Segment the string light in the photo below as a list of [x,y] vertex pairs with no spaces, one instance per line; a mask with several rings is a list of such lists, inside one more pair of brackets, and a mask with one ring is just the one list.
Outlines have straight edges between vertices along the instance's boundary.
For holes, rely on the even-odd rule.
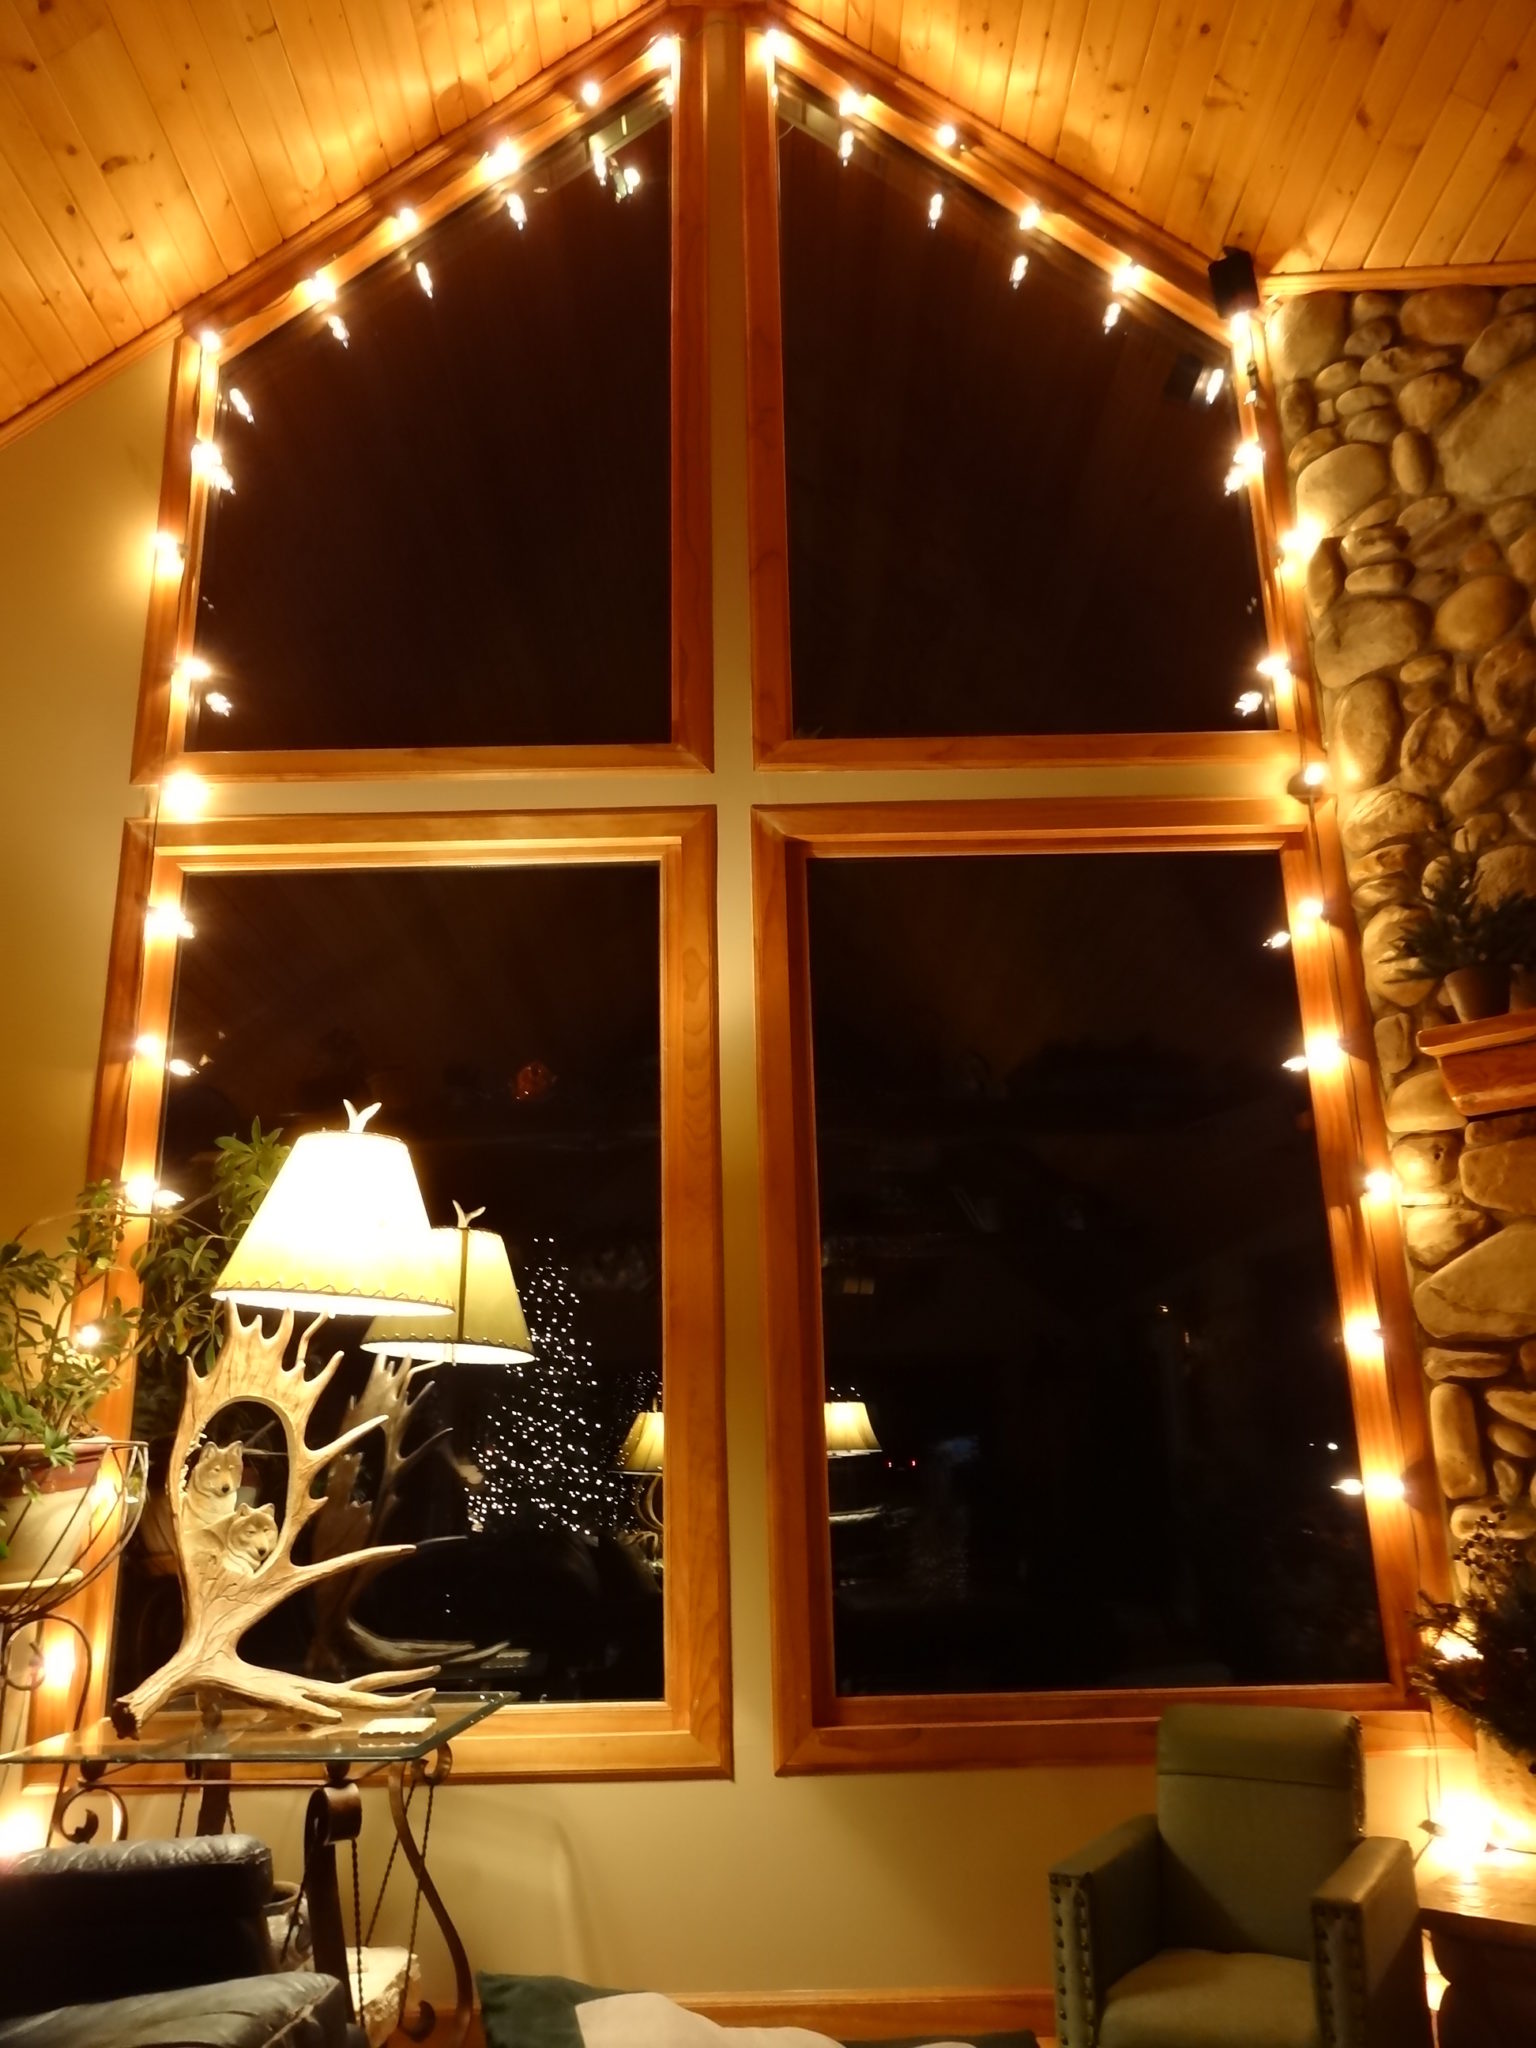
[[1241,693],[1235,703],[1235,709],[1243,717],[1252,716],[1262,708],[1264,701],[1263,691],[1250,689]]
[[1201,371],[1196,381],[1196,393],[1203,397],[1208,406],[1216,402],[1225,386],[1226,372],[1221,364],[1212,365]]
[[208,680],[212,674],[211,665],[203,658],[193,653],[179,658],[175,668],[175,679],[178,684],[189,687]]
[[1324,762],[1315,760],[1306,764],[1301,771],[1300,780],[1306,788],[1314,790],[1322,788],[1328,780],[1328,769]]
[[327,318],[326,325],[333,336],[344,348],[349,345],[350,333],[345,321],[338,315],[334,314]]
[[1343,1049],[1337,1036],[1330,1034],[1318,1034],[1308,1038],[1306,1045],[1306,1066],[1311,1071],[1321,1073],[1333,1072],[1343,1063],[1344,1057]]
[[430,300],[433,296],[433,283],[430,271],[425,261],[417,261],[414,267],[414,274],[417,282],[423,292]]
[[507,197],[506,210],[519,231],[526,227],[528,217],[525,203],[519,194],[513,193]]
[[153,562],[156,573],[168,577],[181,575],[184,564],[184,550],[182,542],[174,535],[162,530],[156,532],[153,538]]
[[1018,218],[1018,227],[1025,232],[1031,232],[1040,226],[1043,216],[1041,207],[1035,201],[1027,201],[1023,207]]
[[1326,907],[1322,899],[1315,896],[1308,896],[1299,900],[1295,907],[1295,922],[1302,927],[1312,926],[1323,921],[1326,913]]
[[845,120],[850,119],[862,112],[865,103],[863,95],[853,88],[845,88],[839,97],[838,108],[840,117]]
[[1365,1194],[1374,1201],[1393,1201],[1397,1192],[1395,1176],[1387,1169],[1377,1168],[1367,1172],[1362,1180]]
[[940,125],[936,131],[936,139],[941,149],[950,150],[954,148],[958,140],[958,133],[954,124],[946,122]]
[[638,189],[642,182],[642,174],[638,167],[629,165],[624,168],[623,175],[623,183],[626,191],[632,193]]
[[227,694],[219,690],[210,690],[203,695],[202,702],[205,708],[216,715],[226,717],[232,713],[233,703]]
[[188,819],[201,815],[207,805],[209,793],[208,786],[201,777],[189,770],[178,770],[167,778],[161,788],[161,810],[172,819]]
[[1292,940],[1290,932],[1284,929],[1278,929],[1273,932],[1262,942],[1265,949],[1277,952],[1286,950],[1290,947]]
[[1118,298],[1140,289],[1143,275],[1140,267],[1134,263],[1127,261],[1118,265],[1111,274],[1111,289]]
[[1120,301],[1112,299],[1105,308],[1102,323],[1105,333],[1110,332],[1116,327],[1121,317],[1122,309]]
[[1280,536],[1279,549],[1282,568],[1304,569],[1324,538],[1321,526],[1313,520],[1304,519]]
[[217,443],[207,440],[200,440],[193,443],[190,460],[193,474],[203,480],[210,489],[233,493],[234,482]]
[[1248,484],[1256,482],[1262,477],[1265,459],[1263,445],[1257,439],[1244,439],[1236,445],[1224,483],[1224,489],[1229,496]]
[[1013,288],[1018,289],[1027,274],[1029,261],[1027,254],[1020,253],[1014,257],[1010,270],[1009,281]]
[[125,1202],[130,1210],[140,1213],[150,1213],[158,1204],[158,1198],[161,1192],[158,1182],[152,1175],[143,1174],[130,1177],[125,1181],[123,1190]]
[[514,174],[520,167],[521,160],[519,151],[510,139],[504,138],[499,141],[481,158],[481,167],[486,180],[495,182]]
[[935,192],[930,199],[927,216],[930,229],[936,229],[942,217],[944,206],[944,195],[940,192]]
[[165,1050],[165,1041],[155,1033],[141,1033],[135,1040],[133,1049],[136,1055],[144,1059],[158,1061],[163,1058]]
[[210,328],[204,328],[197,337],[201,352],[207,357],[215,357],[219,354],[222,344],[222,339],[218,332]]
[[241,389],[232,386],[227,394],[229,403],[232,408],[247,425],[254,424],[254,413],[249,401]]
[[337,286],[328,273],[321,271],[313,274],[305,282],[305,287],[310,303],[317,305],[335,305],[338,295]]
[[75,1637],[72,1630],[66,1627],[61,1631],[53,1635],[42,1651],[42,1682],[44,1687],[55,1692],[67,1692],[75,1677],[77,1658]]
[[1293,678],[1288,655],[1284,653],[1270,653],[1255,663],[1256,671],[1267,678],[1278,688],[1291,683]]
[[103,1332],[100,1326],[93,1322],[86,1322],[74,1331],[71,1340],[76,1349],[83,1351],[93,1351],[102,1341]]
[[175,1056],[166,1061],[166,1072],[179,1079],[192,1078],[196,1072],[194,1065],[183,1057]]
[[1346,1354],[1357,1363],[1378,1365],[1384,1362],[1384,1345],[1382,1328],[1379,1321],[1373,1314],[1359,1313],[1346,1318],[1343,1328],[1343,1337]]
[[580,88],[579,95],[582,102],[587,108],[595,108],[601,96],[601,88],[595,80],[590,79],[583,82]]
[[593,136],[590,145],[592,164],[595,176],[600,184],[606,184],[608,173],[606,154],[599,140]]
[[190,939],[195,936],[195,928],[181,910],[179,904],[169,901],[151,905],[146,913],[145,928],[147,940],[171,940]]
[[1348,1477],[1334,1483],[1332,1490],[1351,1498],[1359,1498],[1365,1494],[1365,1483],[1357,1477]]
[[852,157],[856,141],[855,132],[850,128],[845,128],[840,132],[837,149],[837,154],[842,165],[846,166]]
[[406,239],[416,234],[420,227],[420,219],[415,209],[409,206],[404,206],[399,209],[393,217],[394,225],[399,239]]
[[1307,1071],[1309,1063],[1305,1054],[1294,1054],[1281,1062],[1283,1070],[1292,1073],[1303,1073]]

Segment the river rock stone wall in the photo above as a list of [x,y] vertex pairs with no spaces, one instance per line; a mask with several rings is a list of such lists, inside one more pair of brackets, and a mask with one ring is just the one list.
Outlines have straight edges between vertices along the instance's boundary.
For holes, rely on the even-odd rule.
[[1501,1508],[1507,1533],[1536,1536],[1536,1114],[1463,1122],[1416,1042],[1420,1027],[1452,1019],[1434,982],[1391,954],[1421,907],[1424,883],[1451,847],[1473,853],[1485,898],[1536,892],[1536,637],[1536,285],[1501,292],[1461,285],[1411,292],[1318,293],[1280,302],[1265,327],[1294,511],[1325,534],[1306,571],[1305,600],[1329,757],[1361,946],[1418,1320],[1436,1465],[1455,1537],[1468,1533],[1480,1513]]

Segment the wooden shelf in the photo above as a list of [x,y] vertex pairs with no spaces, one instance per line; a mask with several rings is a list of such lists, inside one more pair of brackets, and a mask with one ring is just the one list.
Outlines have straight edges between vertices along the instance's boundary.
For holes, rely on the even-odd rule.
[[1420,1049],[1439,1061],[1447,1092],[1457,1109],[1469,1117],[1486,1116],[1536,1107],[1536,1009],[1504,1013],[1487,1019],[1426,1029],[1419,1036]]

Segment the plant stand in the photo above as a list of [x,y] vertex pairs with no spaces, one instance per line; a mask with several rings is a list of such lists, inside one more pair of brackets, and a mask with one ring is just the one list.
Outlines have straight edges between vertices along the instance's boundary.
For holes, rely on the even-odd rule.
[[1438,1061],[1448,1095],[1456,1108],[1469,1117],[1483,1117],[1536,1107],[1536,1010],[1521,1010],[1467,1023],[1432,1027],[1419,1033],[1420,1049]]

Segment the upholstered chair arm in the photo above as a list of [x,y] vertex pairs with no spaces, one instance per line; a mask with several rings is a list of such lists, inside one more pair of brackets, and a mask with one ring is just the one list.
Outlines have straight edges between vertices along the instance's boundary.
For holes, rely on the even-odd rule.
[[1412,1858],[1407,1843],[1394,1839],[1364,1839],[1339,1869],[1312,1897],[1313,1959],[1321,2048],[1429,2048],[1431,2033],[1425,1995],[1422,1949]]
[[1150,1814],[1128,1822],[1056,1865],[1050,1873],[1056,1990],[1056,2019],[1060,2048],[1094,2048],[1105,1994],[1113,1983],[1153,1955],[1158,1947],[1158,1826]]

